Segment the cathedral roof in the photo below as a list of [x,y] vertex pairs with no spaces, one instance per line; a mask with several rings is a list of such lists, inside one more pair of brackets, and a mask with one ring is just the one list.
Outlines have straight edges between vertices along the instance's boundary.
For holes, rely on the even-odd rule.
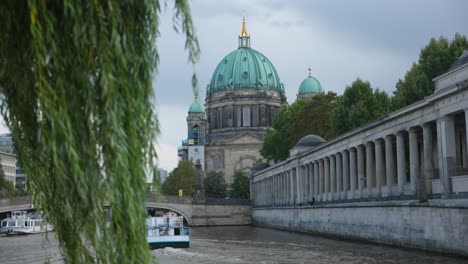
[[311,75],[310,71],[312,70],[309,67],[309,76],[303,80],[299,87],[299,94],[310,93],[321,93],[324,91],[323,90],[319,81]]
[[207,95],[220,91],[231,90],[250,89],[263,91],[264,90],[275,90],[284,94],[284,89],[277,72],[274,66],[268,58],[261,53],[255,50],[250,47],[250,37],[247,32],[244,19],[242,30],[239,39],[239,45],[238,49],[233,51],[224,57],[220,62],[213,73],[211,81],[207,88]]
[[190,107],[188,112],[191,113],[204,113],[205,111],[204,106],[196,100],[196,101],[193,102]]

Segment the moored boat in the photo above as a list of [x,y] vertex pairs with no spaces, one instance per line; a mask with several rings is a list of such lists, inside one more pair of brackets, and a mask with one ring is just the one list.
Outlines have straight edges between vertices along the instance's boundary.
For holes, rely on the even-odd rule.
[[153,249],[166,247],[181,248],[188,248],[190,243],[189,233],[189,228],[183,226],[183,216],[178,216],[176,213],[170,212],[162,216],[152,217],[148,217],[146,221],[147,229],[147,238],[150,248]]
[[34,234],[52,231],[53,229],[51,225],[47,223],[46,219],[39,213],[28,213],[25,211],[12,211],[11,216],[5,219],[1,220],[0,225],[0,232],[8,235],[27,234]]

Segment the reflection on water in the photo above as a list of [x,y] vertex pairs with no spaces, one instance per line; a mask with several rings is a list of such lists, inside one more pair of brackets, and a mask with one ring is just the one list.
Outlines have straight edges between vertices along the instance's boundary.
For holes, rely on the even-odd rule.
[[[243,226],[235,227],[199,227],[191,229],[191,247],[187,249],[177,249],[169,248],[154,250],[153,252],[158,258],[160,264],[202,263],[206,264],[225,263],[234,263],[238,264],[251,263],[265,264],[270,263],[286,264],[307,263],[327,264],[344,263],[374,263],[379,264],[394,263],[410,263],[414,264],[425,263],[448,263],[452,264],[468,263],[468,259],[464,259],[419,251],[372,244],[330,239],[317,236],[301,234],[256,227]],[[54,233],[50,232],[46,241],[44,234],[7,237],[0,237],[0,264],[36,263],[63,263],[63,259],[59,250],[57,241]]]
[[241,226],[237,227],[199,227],[191,229],[191,247],[187,249],[177,249],[169,248],[154,250],[153,253],[157,255],[161,264],[204,263],[210,264],[219,263],[314,263],[320,264],[337,263],[376,263],[380,264],[389,263],[467,263],[466,259],[446,256],[414,250],[407,250],[393,247],[331,239],[309,235],[248,226]]

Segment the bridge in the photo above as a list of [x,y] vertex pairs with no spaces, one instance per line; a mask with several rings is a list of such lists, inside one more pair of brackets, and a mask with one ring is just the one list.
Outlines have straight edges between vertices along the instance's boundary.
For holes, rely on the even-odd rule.
[[[183,216],[190,226],[228,225],[243,225],[250,224],[251,220],[250,213],[250,200],[246,199],[216,199],[208,198],[201,202],[196,202],[190,197],[183,197],[162,195],[148,194],[146,206],[149,209],[164,209],[173,211]],[[10,212],[16,210],[29,210],[33,209],[33,202],[31,196],[24,196],[7,199],[0,199],[0,214]]]

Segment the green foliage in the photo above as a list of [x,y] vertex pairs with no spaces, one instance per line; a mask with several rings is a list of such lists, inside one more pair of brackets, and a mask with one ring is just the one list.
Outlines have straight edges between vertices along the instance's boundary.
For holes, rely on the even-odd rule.
[[265,159],[276,161],[285,160],[289,154],[289,150],[294,147],[298,140],[307,135],[314,134],[327,139],[331,138],[333,134],[332,131],[331,114],[337,102],[337,95],[331,91],[326,94],[320,94],[308,99],[302,99],[298,100],[291,105],[282,106],[278,111],[276,115],[271,129],[267,129],[264,142],[260,152]]
[[192,196],[194,192],[195,188],[196,178],[196,171],[192,161],[182,160],[175,169],[171,172],[169,174],[162,186],[162,192],[167,195],[178,195],[178,192],[181,188],[183,191],[183,196]]
[[432,79],[446,72],[451,66],[461,55],[465,49],[468,49],[468,41],[466,37],[457,33],[452,41],[449,40],[443,37],[436,39],[432,38],[427,46],[421,50],[418,63],[414,63],[411,68],[406,74],[403,80],[399,80],[396,85],[396,89],[392,101],[392,109],[396,110],[416,102],[433,93],[435,88]]
[[[34,196],[34,203],[43,210],[55,228],[59,242],[68,263],[149,263],[150,255],[146,239],[145,219],[147,215],[145,207],[145,170],[153,171],[156,156],[154,145],[158,127],[152,103],[154,99],[152,82],[158,60],[155,42],[158,35],[160,1],[105,0],[99,1],[76,1],[72,0],[52,1],[13,1],[1,1],[0,8],[1,25],[0,30],[0,93],[2,97],[2,113],[12,135],[18,157],[29,179],[29,187]],[[190,61],[194,62],[198,55],[198,45],[195,36],[187,0],[177,0],[175,4],[175,27],[184,31]],[[108,203],[111,209],[107,219],[103,205]]]
[[223,173],[214,171],[209,171],[204,179],[205,196],[209,198],[225,198],[227,195],[227,188]]
[[333,113],[333,128],[335,135],[340,135],[352,129],[363,125],[382,117],[387,114],[389,110],[390,100],[388,96],[384,91],[374,90],[371,87],[370,83],[358,79],[353,82],[351,86],[347,86],[343,95],[339,97],[337,105]]
[[2,197],[6,197],[10,198],[15,196],[15,189],[13,183],[5,178],[5,175],[3,170],[3,166],[0,165],[0,198]]
[[245,172],[244,172],[240,170],[236,170],[234,174],[234,179],[230,193],[231,198],[240,198],[249,199],[250,197],[250,193],[249,180]]

